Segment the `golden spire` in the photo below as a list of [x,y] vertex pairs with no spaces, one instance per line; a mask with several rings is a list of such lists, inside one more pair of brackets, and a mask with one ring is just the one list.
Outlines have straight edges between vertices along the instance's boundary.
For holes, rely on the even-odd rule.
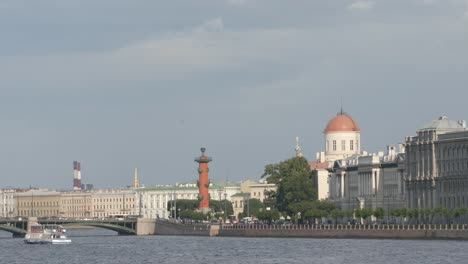
[[301,152],[301,148],[299,142],[299,137],[296,137],[296,148],[295,146],[296,157],[303,157],[303,154]]
[[134,170],[134,188],[139,188],[138,174],[138,170],[136,167]]

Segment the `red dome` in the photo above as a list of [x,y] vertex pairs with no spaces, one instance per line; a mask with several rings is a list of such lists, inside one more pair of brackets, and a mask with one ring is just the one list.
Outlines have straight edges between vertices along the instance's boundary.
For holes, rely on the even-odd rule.
[[354,120],[353,118],[346,114],[342,113],[340,113],[329,121],[326,127],[324,132],[326,133],[330,132],[349,131],[360,131],[360,129],[358,125]]

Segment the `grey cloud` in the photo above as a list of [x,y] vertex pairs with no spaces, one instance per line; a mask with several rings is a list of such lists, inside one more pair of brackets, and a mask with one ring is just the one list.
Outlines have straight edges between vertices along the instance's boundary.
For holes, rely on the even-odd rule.
[[[140,166],[142,181],[147,184],[168,183],[195,178],[193,159],[201,145],[205,145],[215,160],[212,164],[212,177],[223,180],[227,177],[233,180],[258,177],[264,165],[293,155],[294,137],[300,135],[304,152],[309,159],[322,148],[322,131],[328,119],[338,112],[342,96],[346,110],[355,117],[363,130],[364,149],[375,151],[399,141],[436,116],[446,114],[455,119],[468,118],[468,112],[459,106],[464,104],[467,60],[466,22],[461,19],[466,6],[464,0],[436,1],[424,4],[422,0],[376,1],[372,12],[349,12],[348,7],[353,1],[270,1],[249,1],[234,7],[226,1],[133,1],[82,1],[78,2],[43,1],[41,5],[15,1],[0,13],[0,30],[5,34],[0,45],[0,90],[0,116],[4,122],[0,166],[12,177],[4,180],[7,185],[50,185],[54,187],[69,187],[70,160],[80,159],[86,171],[85,179],[99,186],[129,184],[133,166]],[[240,172],[235,164],[243,164]]]

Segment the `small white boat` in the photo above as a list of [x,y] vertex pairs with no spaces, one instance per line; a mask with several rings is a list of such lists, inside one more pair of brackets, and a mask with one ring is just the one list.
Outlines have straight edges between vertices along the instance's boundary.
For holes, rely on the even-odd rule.
[[71,240],[65,235],[66,231],[62,226],[58,225],[43,225],[38,224],[30,226],[30,231],[25,236],[24,242],[28,244],[70,244]]

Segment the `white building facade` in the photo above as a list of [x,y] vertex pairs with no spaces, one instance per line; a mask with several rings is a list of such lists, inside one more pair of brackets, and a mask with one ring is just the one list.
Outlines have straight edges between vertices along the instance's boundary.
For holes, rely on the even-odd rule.
[[309,163],[311,168],[314,186],[317,190],[319,200],[329,199],[330,195],[330,191],[329,172],[336,160],[345,159],[349,157],[360,153],[360,129],[356,121],[349,115],[341,111],[327,123],[327,125],[324,131],[324,143],[325,151],[317,153],[316,160]]
[[13,217],[17,215],[17,208],[16,204],[15,195],[16,191],[13,189],[0,189],[0,217]]
[[[178,184],[170,186],[160,186],[152,188],[141,188],[136,190],[136,213],[145,218],[160,218],[169,219],[173,213],[167,211],[167,205],[169,201],[181,199],[192,200],[197,200],[199,191],[195,183],[190,184]],[[230,201],[232,196],[240,191],[240,187],[231,185],[225,186],[219,186],[211,184],[210,183],[209,194],[212,200],[226,200]]]
[[412,208],[433,208],[440,207],[453,208],[468,207],[468,132],[466,128],[466,121],[461,121],[449,120],[446,116],[442,116],[421,129],[417,131],[417,136],[406,138],[407,165],[406,184],[408,199],[407,207]]
[[347,210],[359,208],[372,208],[370,209],[382,208],[388,211],[390,209],[404,207],[405,203],[404,173],[405,171],[405,155],[403,146],[401,144],[397,150],[394,146],[389,146],[386,154],[382,152],[374,154],[354,155],[347,158],[335,161],[333,166],[330,170],[329,185],[330,183],[330,195],[329,200],[333,202],[343,210]]

